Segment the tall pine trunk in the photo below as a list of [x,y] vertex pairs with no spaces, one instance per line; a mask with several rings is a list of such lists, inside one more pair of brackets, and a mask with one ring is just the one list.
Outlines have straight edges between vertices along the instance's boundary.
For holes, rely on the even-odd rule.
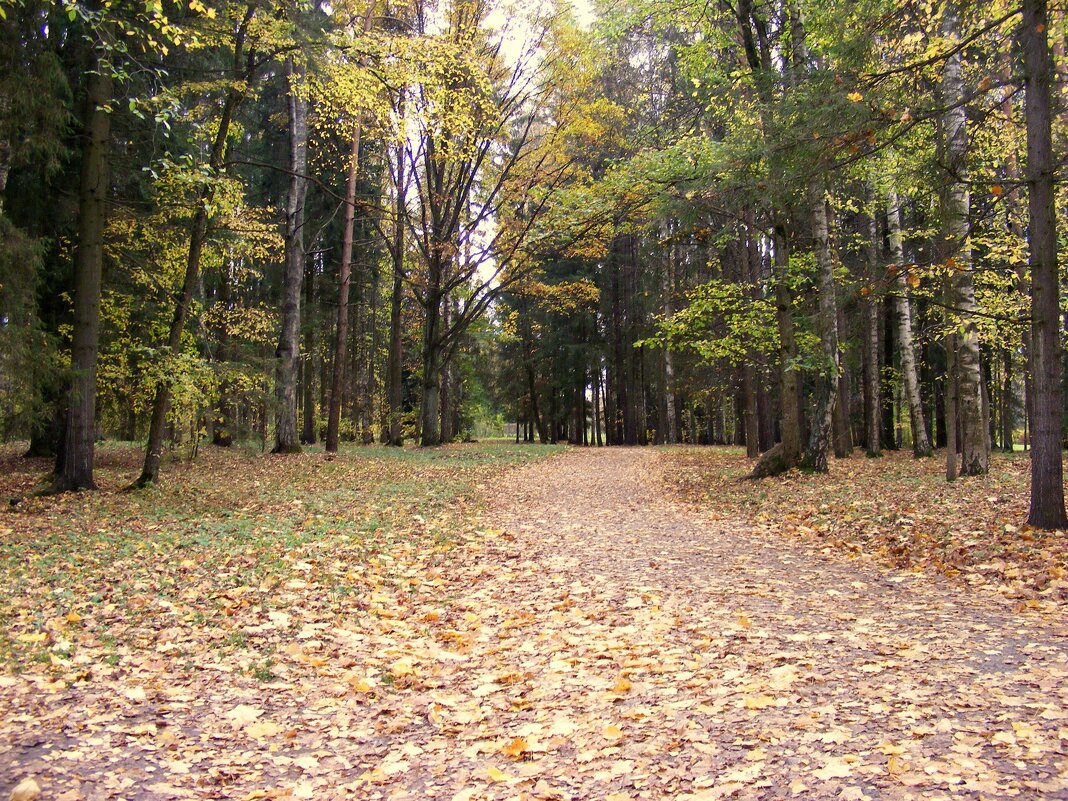
[[[956,370],[962,459],[960,475],[982,475],[988,470],[987,433],[983,424],[979,345],[975,318],[976,304],[971,259],[971,249],[968,238],[970,198],[967,165],[968,148],[964,85],[961,54],[958,50],[947,58],[943,70],[942,91],[946,109],[944,120],[946,142],[947,180],[945,203],[946,236],[950,246],[950,276],[951,294],[948,305],[955,307],[961,316],[960,330],[956,337]],[[959,10],[954,2],[950,2],[945,11],[942,24],[943,35],[951,42],[959,39]]]
[[753,479],[777,475],[797,466],[801,453],[801,416],[798,402],[799,382],[795,328],[792,312],[792,300],[788,284],[789,253],[787,236],[784,228],[776,227],[774,241],[775,289],[776,318],[779,338],[780,400],[781,407],[780,426],[780,442],[762,455],[748,477]]
[[388,435],[385,439],[389,445],[400,447],[403,443],[402,423],[403,385],[403,341],[402,316],[404,265],[404,246],[405,206],[404,202],[405,180],[405,155],[402,147],[397,159],[397,196],[395,200],[393,239],[391,250],[392,262],[392,283],[390,299],[389,348],[387,375],[388,415]]
[[[304,444],[315,444],[318,438],[315,382],[317,350],[316,341],[316,325],[314,320],[307,320],[305,326],[305,342],[301,373],[301,387],[303,411],[303,422],[301,440]],[[309,262],[305,277],[305,306],[311,316],[316,300],[315,296],[316,288],[314,260]]]
[[55,492],[95,489],[94,468],[96,425],[96,386],[104,232],[106,226],[109,179],[108,149],[112,117],[107,105],[112,101],[113,77],[99,51],[94,48],[92,65],[88,75],[85,104],[85,145],[82,157],[79,197],[77,244],[75,254],[74,321],[72,342],[70,387],[66,405],[66,423],[51,490]]
[[1033,385],[1032,414],[1031,494],[1028,524],[1039,528],[1054,529],[1068,527],[1064,502],[1062,452],[1062,409],[1061,358],[1054,172],[1051,130],[1051,89],[1053,70],[1047,35],[1048,20],[1045,0],[1024,0],[1021,39],[1025,62],[1028,208],[1032,310],[1030,363]]
[[422,355],[422,394],[420,412],[421,431],[419,443],[423,446],[436,446],[441,444],[440,417],[440,392],[442,351],[441,342],[441,326],[442,282],[445,271],[441,255],[435,252],[429,260],[424,310],[425,314]]
[[[679,440],[676,414],[674,353],[666,344],[662,351],[663,367],[663,399],[665,415],[665,429],[662,441],[668,444],[676,444]],[[661,279],[662,309],[665,320],[670,319],[674,312],[674,290],[676,247],[670,240],[665,245],[667,254]],[[665,225],[664,233],[670,238],[670,229]]]
[[274,453],[299,453],[301,449],[297,433],[297,397],[296,387],[301,307],[301,292],[304,273],[304,214],[307,185],[307,99],[302,95],[305,69],[289,58],[285,65],[289,85],[288,108],[290,150],[289,165],[289,185],[286,204],[285,267],[283,276],[281,328],[276,356],[276,394],[277,410]]
[[349,303],[355,217],[356,186],[358,175],[361,128],[357,122],[352,136],[349,167],[346,182],[345,206],[343,216],[342,248],[339,269],[339,295],[335,329],[333,364],[325,448],[327,452],[337,452],[339,445],[339,434],[342,400],[347,354]]
[[909,409],[913,443],[914,457],[926,457],[932,455],[932,448],[927,436],[913,337],[908,278],[905,272],[899,199],[896,191],[890,190],[887,201],[887,224],[892,262],[896,271],[894,278],[896,290],[894,300],[897,316],[900,363],[906,398]]
[[825,197],[822,182],[814,179],[807,187],[807,200],[811,217],[812,233],[817,265],[817,278],[818,304],[817,325],[824,362],[816,374],[812,419],[809,439],[801,466],[818,472],[826,472],[828,468],[828,453],[840,366],[836,301],[834,279],[834,258],[831,250]]
[[[864,376],[865,388],[865,430],[866,454],[870,457],[878,457],[882,456],[881,441],[881,379],[879,337],[880,325],[879,302],[871,295],[870,287],[864,299],[865,325]],[[868,218],[868,280],[873,283],[879,277],[880,245],[877,220],[874,211]]]

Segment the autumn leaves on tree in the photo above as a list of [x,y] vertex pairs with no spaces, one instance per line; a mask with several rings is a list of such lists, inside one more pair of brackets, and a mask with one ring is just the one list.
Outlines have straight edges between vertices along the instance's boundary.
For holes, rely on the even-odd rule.
[[1065,17],[1040,3],[870,2],[850,5],[781,0],[669,9],[639,0],[595,6],[586,25],[566,5],[498,6],[478,0],[314,4],[260,0],[137,5],[0,1],[4,76],[0,83],[0,247],[5,431],[56,457],[52,490],[92,489],[95,440],[102,435],[146,440],[140,487],[157,482],[167,449],[258,439],[263,448],[286,454],[323,438],[328,452],[347,440],[433,445],[514,422],[516,438],[580,444],[744,443],[756,478],[793,469],[828,470],[832,458],[909,446],[918,458],[944,447],[947,479],[986,473],[992,447],[1032,449],[1033,526],[1064,527],[1061,451],[1063,420],[1057,153]]

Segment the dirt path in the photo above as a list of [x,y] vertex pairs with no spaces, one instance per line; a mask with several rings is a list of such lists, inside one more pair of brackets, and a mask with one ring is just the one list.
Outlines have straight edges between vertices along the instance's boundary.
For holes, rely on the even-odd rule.
[[699,511],[663,499],[658,453],[648,449],[586,449],[536,463],[484,488],[491,501],[479,531],[462,547],[441,553],[418,545],[383,562],[391,578],[325,608],[312,573],[272,590],[270,600],[286,613],[248,608],[248,649],[271,648],[275,678],[266,683],[227,663],[176,651],[168,633],[128,656],[109,678],[54,690],[34,675],[3,678],[0,698],[9,715],[0,724],[0,787],[26,774],[39,778],[46,799],[446,799],[607,799],[1068,799],[1068,663],[1064,626],[1011,610],[997,599],[941,586],[936,580],[827,557],[797,544],[703,519]]
[[579,450],[516,476],[495,515],[518,539],[486,561],[522,554],[521,567],[498,602],[554,608],[551,627],[533,634],[533,650],[571,665],[558,676],[543,672],[537,681],[552,704],[554,680],[573,692],[587,680],[603,692],[620,673],[634,686],[618,697],[598,695],[589,710],[606,725],[616,723],[624,733],[612,758],[629,763],[618,779],[607,780],[600,758],[560,769],[596,786],[579,794],[590,798],[618,790],[636,797],[667,797],[688,791],[702,798],[840,797],[845,798],[1068,798],[1068,667],[1064,627],[1012,613],[1000,599],[947,588],[931,577],[896,573],[820,555],[791,542],[704,520],[694,511],[662,499],[657,453],[641,449]]

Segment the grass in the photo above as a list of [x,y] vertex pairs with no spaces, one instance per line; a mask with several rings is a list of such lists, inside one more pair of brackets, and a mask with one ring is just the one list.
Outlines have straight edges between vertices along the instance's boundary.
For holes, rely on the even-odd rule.
[[[295,581],[313,585],[325,605],[362,592],[365,568],[397,547],[446,547],[472,525],[475,490],[492,482],[499,472],[557,452],[559,448],[492,442],[427,449],[348,446],[335,456],[312,450],[299,455],[270,456],[239,449],[205,448],[197,460],[166,463],[158,486],[132,492],[121,491],[137,473],[142,452],[135,445],[106,443],[99,447],[97,478],[101,491],[39,498],[29,495],[49,466],[44,460],[21,460],[18,445],[0,446],[0,498],[22,497],[0,516],[0,663],[15,670],[50,662],[61,672],[80,659],[115,665],[126,647],[153,642],[163,630],[179,643],[198,633],[213,648],[241,651],[249,640],[234,621],[249,607],[267,611],[285,605],[280,589]],[[249,675],[270,674],[269,655],[249,654]]]

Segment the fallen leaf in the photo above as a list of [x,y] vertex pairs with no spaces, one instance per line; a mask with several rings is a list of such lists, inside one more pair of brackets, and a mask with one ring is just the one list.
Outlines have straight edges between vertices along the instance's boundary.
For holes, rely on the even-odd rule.
[[520,758],[528,749],[528,744],[526,740],[518,736],[507,745],[501,748],[501,752],[512,758]]
[[10,795],[10,801],[35,801],[41,794],[41,788],[33,777],[28,777],[19,782],[12,791]]

